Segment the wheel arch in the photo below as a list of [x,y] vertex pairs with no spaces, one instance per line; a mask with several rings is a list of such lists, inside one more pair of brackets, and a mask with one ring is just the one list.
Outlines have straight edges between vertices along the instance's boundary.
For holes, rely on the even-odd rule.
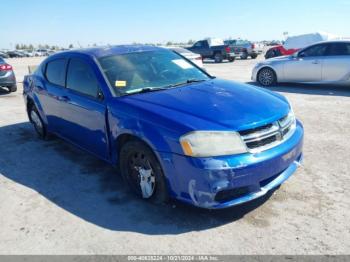
[[259,69],[256,74],[256,79],[258,79],[260,72],[264,69],[268,69],[272,70],[273,74],[274,72],[275,78],[275,82],[278,83],[278,76],[275,68],[272,67],[268,65],[265,65],[260,68]]
[[160,155],[153,145],[152,145],[150,141],[147,141],[138,135],[130,133],[124,133],[119,135],[116,139],[114,144],[116,149],[116,154],[114,158],[116,159],[116,164],[118,168],[120,168],[119,163],[120,157],[120,153],[123,146],[127,143],[131,141],[136,141],[140,142],[150,149],[154,156],[157,160],[162,170],[165,179],[167,192],[170,194],[172,192],[172,188],[170,180],[167,173],[165,172],[166,170],[165,166],[162,164],[164,164]]

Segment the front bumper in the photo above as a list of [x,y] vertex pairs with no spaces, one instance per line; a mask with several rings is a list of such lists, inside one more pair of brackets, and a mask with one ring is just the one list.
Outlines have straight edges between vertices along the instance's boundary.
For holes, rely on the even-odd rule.
[[193,158],[179,155],[167,154],[161,154],[162,164],[168,183],[171,195],[173,197],[196,206],[211,209],[221,209],[241,204],[263,196],[269,191],[279,186],[293,174],[301,163],[303,158],[302,152],[303,142],[303,126],[298,122],[294,134],[287,140],[283,143],[275,147],[257,154],[253,154],[249,153],[240,155],[208,158]]

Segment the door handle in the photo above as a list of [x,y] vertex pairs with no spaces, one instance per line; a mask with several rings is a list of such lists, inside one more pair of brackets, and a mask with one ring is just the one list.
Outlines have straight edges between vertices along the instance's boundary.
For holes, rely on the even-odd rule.
[[70,100],[68,96],[59,96],[58,99],[59,101],[66,102]]

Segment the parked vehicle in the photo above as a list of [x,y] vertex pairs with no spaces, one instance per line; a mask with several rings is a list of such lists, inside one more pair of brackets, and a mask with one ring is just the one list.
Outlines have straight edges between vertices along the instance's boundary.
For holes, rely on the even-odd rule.
[[1,58],[0,59],[0,86],[5,87],[10,91],[8,92],[16,92],[17,90],[16,80],[14,72],[12,66],[8,64]]
[[207,40],[203,40],[196,42],[192,47],[186,48],[190,51],[201,55],[203,59],[214,59],[216,63],[221,63],[225,59],[229,60],[231,62],[235,61],[236,55],[233,51],[232,52],[229,46],[224,44],[224,42],[220,39],[205,39]]
[[20,58],[26,56],[22,53],[17,51],[8,51],[7,54],[9,57],[10,58]]
[[350,41],[344,41],[328,41],[315,44],[305,48],[290,56],[286,56],[277,58],[273,58],[257,64],[253,70],[252,79],[264,86],[269,86],[278,83],[288,82],[309,83],[345,84],[346,85],[350,85]]
[[203,68],[203,59],[201,55],[194,53],[184,48],[176,47],[169,47],[167,48],[183,56],[187,59],[191,61],[201,68]]
[[265,57],[266,59],[270,59],[270,58],[282,56],[291,55],[303,48],[304,48],[312,44],[318,43],[319,42],[332,40],[339,39],[339,37],[338,36],[327,33],[318,32],[318,33],[305,34],[301,35],[288,37],[286,41],[285,41],[283,45],[277,45],[271,48],[266,52]]
[[237,56],[244,60],[251,56],[252,59],[256,59],[258,57],[259,53],[257,49],[256,48],[255,44],[245,40],[241,40],[240,39],[236,40],[227,40],[223,42],[227,45],[228,45],[235,54]]
[[303,127],[295,118],[289,102],[281,95],[252,86],[217,79],[172,51],[156,47],[134,45],[87,49],[57,53],[47,58],[34,73],[24,78],[24,98],[29,118],[40,138],[52,133],[90,152],[109,163],[120,167],[121,175],[137,195],[144,199],[157,202],[164,202],[170,197],[204,208],[217,209],[240,204],[259,197],[280,185],[294,173],[302,159]]
[[9,56],[6,52],[0,51],[0,58],[9,58]]
[[34,55],[37,56],[47,56],[49,55],[49,51],[46,49],[37,49],[36,51],[35,49]]

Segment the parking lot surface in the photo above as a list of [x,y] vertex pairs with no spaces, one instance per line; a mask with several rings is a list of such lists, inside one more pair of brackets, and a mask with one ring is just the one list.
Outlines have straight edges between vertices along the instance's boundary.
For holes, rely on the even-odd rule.
[[[22,88],[19,84],[19,92],[8,94],[5,89],[0,92],[0,254],[292,254],[350,254],[350,244],[350,87],[294,85],[280,85],[269,89],[282,93],[291,101],[296,115],[305,126],[304,166],[276,191],[263,198],[244,205],[220,211],[209,211],[187,206],[175,201],[167,205],[156,206],[136,198],[127,189],[116,170],[99,160],[57,138],[46,141],[39,140],[28,122],[22,97]],[[204,63],[208,71],[215,76],[242,82],[250,82],[250,73],[257,60],[238,60],[233,63]],[[27,71],[27,66],[38,64],[43,58],[8,59],[13,67],[20,82]]]

